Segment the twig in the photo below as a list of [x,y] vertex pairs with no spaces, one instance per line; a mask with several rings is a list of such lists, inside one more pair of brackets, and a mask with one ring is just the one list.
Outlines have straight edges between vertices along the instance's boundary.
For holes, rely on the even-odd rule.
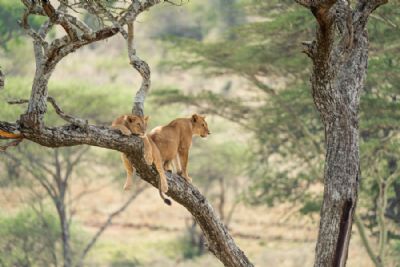
[[22,139],[18,139],[13,141],[12,141],[3,146],[0,146],[0,152],[5,152],[8,148],[12,146],[16,146],[24,140]]
[[385,23],[392,27],[397,29],[398,28],[400,27],[397,24],[390,20],[386,18],[379,16],[380,15],[371,14],[370,16],[373,18]]
[[[54,98],[48,95],[47,100],[47,101],[51,103],[55,110],[58,115],[66,121],[72,124],[83,128],[87,128],[88,124],[88,122],[89,121],[78,118],[76,118],[70,115],[64,113],[57,103],[56,102]],[[14,100],[10,100],[6,102],[11,105],[18,104],[22,104],[29,103],[29,100],[25,99],[18,99]]]
[[58,105],[53,97],[49,96],[48,95],[47,99],[52,105],[59,116],[68,122],[72,124],[80,127],[86,129],[88,125],[88,122],[89,121],[78,118],[76,118],[70,115],[64,113]]
[[7,103],[11,105],[20,104],[30,103],[29,102],[29,100],[25,99],[17,99],[15,100],[8,100]]
[[59,12],[55,10],[55,9],[50,2],[50,1],[46,0],[42,1],[42,5],[44,10],[46,14],[49,18],[51,22],[61,25],[71,40],[73,41],[78,39],[78,35],[76,31],[77,30],[74,30],[69,20]]
[[168,3],[174,6],[183,6],[185,4],[188,4],[190,0],[188,0],[184,3],[184,1],[182,0],[180,0],[180,3],[179,4],[169,0],[164,0],[164,2]]
[[5,78],[3,73],[0,68],[0,90],[4,88],[5,82]]
[[126,209],[145,189],[145,187],[140,187],[142,188],[138,188],[136,192],[130,196],[128,200],[118,209],[109,215],[108,219],[107,219],[92,238],[83,251],[77,264],[76,267],[80,267],[84,265],[83,264],[84,259],[89,251],[97,241],[100,236],[106,229],[106,228],[112,224],[112,220]]

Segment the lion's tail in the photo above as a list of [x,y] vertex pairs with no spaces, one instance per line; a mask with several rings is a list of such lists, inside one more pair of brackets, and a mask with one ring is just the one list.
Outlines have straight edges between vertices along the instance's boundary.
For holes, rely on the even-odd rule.
[[161,179],[160,177],[158,187],[160,196],[163,200],[165,204],[166,204],[170,206],[172,205],[172,203],[170,199],[165,197],[161,189]]

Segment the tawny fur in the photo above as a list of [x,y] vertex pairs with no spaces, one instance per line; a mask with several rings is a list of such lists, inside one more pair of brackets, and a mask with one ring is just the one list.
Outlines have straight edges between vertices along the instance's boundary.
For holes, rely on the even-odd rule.
[[177,170],[177,173],[183,176],[189,183],[193,180],[188,174],[188,168],[187,170],[188,162],[189,150],[192,144],[192,137],[196,135],[203,137],[207,137],[210,133],[205,117],[194,113],[190,118],[179,118],[174,120],[167,125],[154,128],[148,135],[152,141],[153,141],[159,149],[161,156],[163,165],[165,170],[170,170],[172,163]]
[[[160,181],[159,185],[160,195],[167,204],[170,204],[170,201],[164,197],[162,193],[166,193],[168,190],[168,186],[167,179],[163,167],[162,161],[159,149],[149,136],[145,134],[147,128],[147,124],[149,117],[142,117],[134,115],[123,115],[114,120],[111,127],[120,131],[125,135],[132,135],[130,134],[139,135],[143,139],[144,145],[144,157],[148,165],[155,164],[157,170],[160,176]],[[126,180],[124,186],[124,190],[129,190],[132,186],[133,174],[135,170],[132,163],[128,159],[124,153],[121,156],[127,175]]]

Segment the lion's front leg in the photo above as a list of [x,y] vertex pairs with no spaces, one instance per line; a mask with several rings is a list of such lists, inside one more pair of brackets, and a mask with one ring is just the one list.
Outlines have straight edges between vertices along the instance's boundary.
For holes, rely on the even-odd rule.
[[192,182],[192,178],[188,175],[188,171],[187,168],[188,162],[189,150],[184,148],[181,149],[180,148],[178,152],[182,170],[182,176],[190,183]]

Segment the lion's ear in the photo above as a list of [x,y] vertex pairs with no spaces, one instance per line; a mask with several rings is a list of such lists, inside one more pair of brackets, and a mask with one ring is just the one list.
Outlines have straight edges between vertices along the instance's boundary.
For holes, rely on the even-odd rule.
[[192,117],[192,122],[196,122],[198,119],[198,115],[197,114],[193,114]]
[[129,115],[124,115],[123,117],[123,121],[126,122],[131,123],[131,117],[130,119]]
[[150,117],[149,116],[145,116],[144,119],[145,122],[147,123]]

